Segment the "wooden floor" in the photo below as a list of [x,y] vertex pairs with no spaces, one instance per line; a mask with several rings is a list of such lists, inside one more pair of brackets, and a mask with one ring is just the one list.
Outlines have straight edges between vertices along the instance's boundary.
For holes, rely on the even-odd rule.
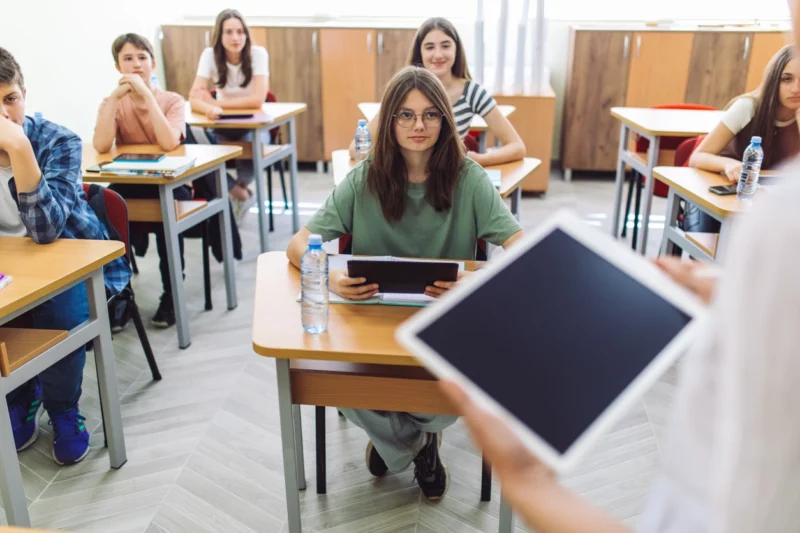
[[[164,377],[161,383],[152,382],[132,325],[113,338],[129,462],[119,471],[109,470],[99,419],[95,371],[90,355],[86,370],[81,408],[93,433],[91,455],[79,465],[59,469],[50,457],[52,436],[46,415],[41,422],[42,435],[35,446],[19,455],[34,527],[85,532],[122,533],[287,532],[274,363],[253,354],[250,339],[257,244],[255,215],[249,214],[242,229],[246,258],[237,264],[239,308],[227,312],[221,266],[213,263],[214,310],[206,313],[202,306],[202,272],[198,240],[187,240],[186,286],[193,345],[179,351],[174,329],[148,331]],[[365,433],[328,410],[328,495],[319,496],[315,493],[313,410],[303,410],[306,469],[309,490],[301,496],[304,532],[349,533],[465,533],[497,531],[499,494],[496,481],[492,503],[480,503],[480,459],[461,423],[445,431],[441,453],[453,476],[448,494],[436,505],[422,499],[411,470],[374,481],[364,466]],[[661,463],[660,447],[675,380],[674,370],[664,378],[564,483],[620,519],[635,523]],[[522,222],[529,228],[557,208],[575,208],[592,224],[607,228],[614,187],[609,181],[575,181],[568,184],[555,179],[547,196],[522,200]],[[138,301],[147,322],[157,307],[161,290],[154,244],[146,258],[138,260],[142,272],[134,281]],[[305,220],[331,189],[331,176],[303,173],[301,214]],[[283,250],[291,235],[290,216],[277,216],[271,247]],[[655,253],[662,232],[655,224],[651,232],[651,253]],[[653,214],[664,213],[664,200],[656,199]]]

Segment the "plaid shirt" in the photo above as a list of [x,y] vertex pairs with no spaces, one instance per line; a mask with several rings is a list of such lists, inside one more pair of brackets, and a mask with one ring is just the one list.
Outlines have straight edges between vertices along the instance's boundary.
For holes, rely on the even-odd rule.
[[[58,238],[109,240],[108,232],[86,201],[81,179],[82,145],[80,138],[69,130],[46,120],[25,116],[24,131],[30,142],[43,177],[34,191],[17,193],[14,177],[9,182],[10,193],[17,201],[21,218],[29,234],[34,241],[41,244],[49,243]],[[105,283],[113,295],[126,287],[131,277],[131,271],[126,257],[120,257],[103,267]]]

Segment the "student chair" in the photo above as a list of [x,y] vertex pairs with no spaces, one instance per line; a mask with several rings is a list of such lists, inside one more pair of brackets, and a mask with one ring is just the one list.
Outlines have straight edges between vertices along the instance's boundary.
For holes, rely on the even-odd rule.
[[[115,191],[102,187],[107,219],[125,246],[126,256],[130,262],[133,255],[130,244],[127,206],[123,198]],[[108,304],[117,299],[127,301],[138,336],[143,349],[154,381],[160,381],[162,378],[144,327],[135,298],[130,282],[121,292],[108,298]],[[83,184],[84,193],[88,196],[91,185]]]
[[[632,174],[626,202],[625,215],[623,221],[621,236],[626,238],[627,232],[627,223],[630,212],[632,200],[635,195],[633,236],[632,240],[634,250],[637,242],[641,199],[641,191],[645,184],[644,178],[636,170],[631,170]],[[697,104],[664,104],[650,107],[654,109],[699,110],[715,111],[715,107]],[[686,139],[682,137],[662,137],[659,145],[661,150],[675,150]],[[655,181],[653,191],[655,196],[666,198],[670,189],[661,182]],[[637,136],[636,143],[636,153],[647,154],[650,142],[646,139]]]

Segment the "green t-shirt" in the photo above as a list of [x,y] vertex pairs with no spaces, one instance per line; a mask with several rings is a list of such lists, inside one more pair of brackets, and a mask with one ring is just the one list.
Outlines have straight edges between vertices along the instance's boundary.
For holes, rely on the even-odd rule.
[[390,255],[400,257],[434,258],[471,260],[475,258],[477,238],[499,246],[522,228],[501,198],[483,168],[466,157],[456,186],[451,210],[439,212],[425,199],[425,184],[408,184],[405,214],[398,222],[390,222],[385,219],[378,199],[369,190],[366,182],[369,159],[359,163],[337,187],[306,226],[311,233],[320,234],[325,242],[347,234],[352,234],[352,253],[359,255]]

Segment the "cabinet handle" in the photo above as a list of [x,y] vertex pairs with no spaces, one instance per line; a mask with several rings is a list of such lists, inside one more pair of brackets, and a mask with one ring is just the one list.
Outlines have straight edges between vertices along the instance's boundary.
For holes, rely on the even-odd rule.
[[370,55],[372,54],[372,34],[371,32],[367,34],[367,54]]
[[623,55],[623,59],[627,59],[629,56],[629,51],[630,39],[629,35],[625,35],[624,38]]
[[205,31],[205,45],[206,47],[210,47],[210,45],[209,30]]
[[640,57],[641,47],[641,41],[642,39],[640,35],[636,37],[636,56],[637,58]]
[[383,32],[379,32],[377,38],[377,53],[378,55],[382,55],[384,50],[384,43]]
[[314,55],[316,55],[318,50],[318,32],[314,31],[312,34],[312,50]]
[[748,35],[745,40],[744,51],[743,56],[743,60],[747,60],[749,54],[750,46],[750,38]]

